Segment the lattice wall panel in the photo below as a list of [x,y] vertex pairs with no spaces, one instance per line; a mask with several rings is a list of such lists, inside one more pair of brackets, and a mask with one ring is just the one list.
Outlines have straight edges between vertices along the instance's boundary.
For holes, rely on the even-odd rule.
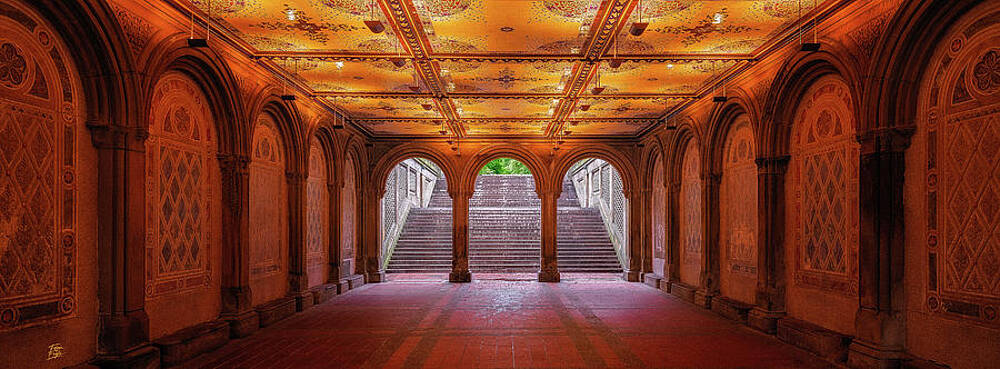
[[340,267],[342,276],[346,277],[354,274],[354,261],[356,226],[356,200],[357,182],[355,170],[355,157],[350,153],[346,155],[344,170],[344,183],[341,195],[341,263]]
[[805,95],[797,112],[792,140],[792,161],[789,168],[795,196],[792,213],[796,216],[795,226],[795,284],[850,296],[856,295],[858,290],[858,178],[859,148],[854,136],[853,104],[848,86],[840,79],[828,77],[816,82]]
[[287,245],[287,188],[283,143],[280,136],[272,120],[266,117],[260,119],[254,133],[252,160],[250,167],[250,210],[251,232],[250,236],[251,250],[250,260],[252,277],[259,278],[278,273],[284,268]]
[[679,234],[680,246],[680,259],[681,264],[689,266],[685,269],[691,271],[694,276],[682,272],[682,278],[686,279],[686,283],[696,283],[698,279],[697,273],[700,273],[702,254],[702,197],[701,158],[698,143],[693,139],[687,145],[683,157],[681,171],[681,183],[679,197],[679,204],[680,230]]
[[324,271],[324,266],[328,264],[329,222],[330,204],[328,188],[327,162],[322,146],[317,139],[313,138],[310,143],[309,166],[309,173],[307,181],[307,254],[308,276],[310,286],[320,285],[327,280]]
[[206,287],[210,282],[211,268],[209,260],[215,236],[210,231],[211,214],[209,205],[213,195],[208,166],[215,163],[215,146],[211,112],[197,83],[181,73],[173,73],[162,78],[154,91],[150,123],[150,136],[147,142],[147,262],[146,268],[147,278],[146,295],[150,298],[174,292]]
[[80,131],[79,109],[74,82],[79,80],[73,68],[64,61],[65,50],[41,20],[26,12],[5,4],[0,16],[0,64],[4,65],[0,78],[0,331],[47,322],[72,315],[76,308],[77,295],[76,192],[77,149],[75,142]]
[[723,161],[723,171],[719,203],[722,205],[720,241],[724,252],[725,267],[729,272],[744,274],[751,276],[756,275],[757,248],[757,167],[755,163],[756,153],[753,132],[747,121],[736,123],[730,134],[724,147]]
[[932,70],[937,72],[923,91],[939,92],[924,97],[924,113],[926,132],[926,203],[927,280],[926,307],[931,311],[949,317],[1000,327],[997,311],[1000,306],[1000,167],[1000,84],[1000,47],[1000,23],[994,14],[955,34],[945,43],[950,48],[940,51]]

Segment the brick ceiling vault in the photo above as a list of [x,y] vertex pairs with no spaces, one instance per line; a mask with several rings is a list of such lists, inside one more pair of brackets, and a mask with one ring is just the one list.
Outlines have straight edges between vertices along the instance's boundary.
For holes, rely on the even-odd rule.
[[[180,9],[193,11],[202,19],[211,19],[215,31],[250,55],[266,64],[308,96],[341,115],[373,137],[437,137],[480,138],[559,138],[571,131],[571,137],[637,137],[712,91],[716,85],[747,69],[779,44],[790,40],[821,11],[842,0],[406,0],[164,0]],[[650,25],[640,37],[630,35],[629,29],[639,18]],[[364,22],[377,20],[386,29],[374,34]]]

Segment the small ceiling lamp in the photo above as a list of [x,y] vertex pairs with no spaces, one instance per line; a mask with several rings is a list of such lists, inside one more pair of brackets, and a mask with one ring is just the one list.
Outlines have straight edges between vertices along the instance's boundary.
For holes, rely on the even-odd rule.
[[600,71],[600,64],[597,64],[596,84],[595,87],[593,87],[591,91],[593,95],[598,95],[602,93],[605,89],[605,87],[602,87],[600,81],[601,74]]
[[334,119],[333,126],[334,129],[343,129],[344,127],[344,118],[340,114],[336,114]]
[[568,130],[564,130],[563,133],[564,136],[568,136],[572,134],[572,131]]
[[618,37],[615,37],[614,42],[614,56],[613,58],[609,60],[609,66],[612,68],[616,69],[620,67],[623,63],[624,60],[618,58]]
[[206,25],[206,34],[205,38],[195,38],[195,13],[193,9],[191,12],[191,18],[190,35],[187,41],[188,46],[194,48],[203,48],[208,47],[208,39],[210,38],[211,30],[211,22],[212,8],[211,1],[209,0],[207,12],[208,16],[205,23]]
[[399,40],[395,40],[397,41],[393,43],[394,51],[396,55],[395,57],[390,57],[389,60],[397,67],[402,67],[406,65],[406,59],[401,56],[399,49],[400,44]]
[[429,111],[433,109],[433,105],[431,104],[422,104],[421,106],[425,111]]
[[[813,38],[812,42],[803,42],[803,25],[800,23],[799,30],[799,36],[800,50],[804,52],[815,52],[820,50],[821,46],[817,39],[817,25],[814,18],[813,23]],[[798,9],[800,22],[801,21],[802,13],[801,0],[798,0]],[[815,0],[813,2],[813,10],[816,6]]]
[[[722,82],[722,95],[715,95],[715,88],[713,85],[713,97],[712,101],[716,103],[725,103],[728,99],[726,95],[726,88],[725,79]],[[716,67],[716,61],[712,61],[712,67],[713,71],[717,74],[718,71]]]
[[638,17],[638,22],[633,22],[630,28],[629,33],[634,36],[638,37],[642,35],[650,23],[646,22],[642,22],[642,4],[641,0],[639,0],[637,5]]
[[374,10],[376,6],[375,0],[370,1],[370,10],[371,20],[365,20],[364,23],[368,29],[372,32],[376,34],[382,33],[386,29],[383,23],[375,17],[375,13]]
[[[288,82],[287,81],[282,84],[282,93],[279,98],[284,101],[293,101],[296,99],[295,95],[288,92],[287,89]],[[293,77],[297,72],[298,61],[296,58],[293,73]],[[287,59],[285,67],[287,71]]]
[[441,127],[439,131],[438,131],[442,136],[446,136],[448,132],[447,127],[445,121],[442,120],[441,123]]
[[577,121],[571,121],[568,123],[572,126],[577,126],[579,122]]
[[591,105],[587,104],[581,104],[579,107],[580,110],[583,111],[587,111],[590,109]]

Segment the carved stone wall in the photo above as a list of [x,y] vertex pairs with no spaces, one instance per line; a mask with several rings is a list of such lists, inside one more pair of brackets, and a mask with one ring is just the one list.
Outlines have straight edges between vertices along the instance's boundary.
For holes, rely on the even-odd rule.
[[344,278],[355,273],[356,215],[357,207],[356,203],[357,187],[357,178],[355,168],[355,159],[353,153],[348,153],[345,159],[344,174],[344,183],[341,196],[341,273]]
[[329,223],[330,205],[328,185],[327,162],[323,148],[317,139],[313,138],[310,143],[309,154],[309,170],[307,182],[307,200],[306,204],[307,210],[307,269],[310,288],[325,283],[329,274],[329,249],[328,245],[329,239]]
[[699,286],[702,264],[703,241],[702,230],[702,195],[701,156],[698,142],[692,139],[687,145],[683,155],[681,171],[681,183],[679,197],[679,209],[680,271],[680,278],[682,282],[693,286]]
[[[154,90],[149,119],[149,137],[146,143],[146,296],[152,336],[157,337],[185,327],[215,318],[219,311],[219,279],[217,274],[213,279],[213,271],[218,269],[220,246],[219,181],[214,121],[204,95],[196,83],[188,77],[178,72],[172,72],[161,78]],[[179,304],[196,298],[199,304]]]
[[[94,354],[97,313],[97,268],[96,154],[85,126],[85,105],[80,92],[80,77],[63,41],[41,16],[20,1],[2,0],[0,4],[0,348],[0,367],[37,367],[45,356],[20,355],[29,342],[62,342],[67,354],[57,365],[81,362]],[[72,342],[60,341],[69,336],[78,338]]]
[[653,232],[651,236],[653,252],[653,272],[659,275],[665,275],[666,251],[666,189],[664,181],[664,177],[662,161],[662,157],[657,156],[652,176],[651,193],[651,231]]
[[786,223],[790,280],[788,304],[790,315],[844,333],[853,332],[853,320],[843,318],[854,314],[857,309],[858,277],[858,194],[859,146],[855,139],[854,107],[848,86],[840,77],[828,76],[816,81],[807,91],[799,103],[790,139],[791,159],[788,170],[786,190],[788,207]]
[[753,303],[757,279],[757,240],[758,214],[756,147],[752,129],[744,116],[734,123],[728,134],[723,151],[722,175],[719,194],[720,216],[719,246],[720,250],[720,289],[723,295],[747,303]]
[[258,120],[253,136],[250,170],[250,270],[254,304],[264,303],[284,296],[287,290],[288,250],[288,203],[284,145],[279,132],[273,120],[265,114]]
[[1000,335],[1000,227],[1000,135],[1000,7],[994,4],[972,12],[943,38],[932,61],[926,68],[922,84],[917,130],[907,154],[906,172],[907,248],[907,342],[915,353],[959,367],[987,367],[1000,360],[1000,353],[989,349],[973,355],[938,348],[940,342],[990,342]]

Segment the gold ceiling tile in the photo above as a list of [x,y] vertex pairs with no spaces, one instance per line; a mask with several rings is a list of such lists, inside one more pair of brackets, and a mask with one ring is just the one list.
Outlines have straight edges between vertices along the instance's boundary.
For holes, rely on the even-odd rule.
[[544,98],[458,98],[453,100],[455,104],[460,118],[466,119],[489,118],[519,118],[542,119],[551,119],[554,114],[554,110],[560,99]]
[[366,119],[410,118],[443,119],[436,107],[426,111],[424,105],[435,105],[433,100],[429,98],[391,98],[369,97],[327,97],[327,101],[355,118]]
[[405,119],[393,120],[370,120],[362,119],[356,121],[361,127],[370,131],[378,135],[395,135],[418,136],[439,136],[440,123],[435,120],[409,120]]
[[[621,94],[694,94],[714,76],[725,71],[736,63],[732,61],[706,61],[704,62],[678,62],[674,63],[644,62],[625,62],[618,68],[610,68],[606,64],[601,66],[601,85],[606,88],[602,94],[606,95]],[[587,95],[591,94],[589,89],[583,92]]]
[[274,61],[290,70],[298,70],[298,74],[316,92],[404,92],[409,93],[414,92],[410,87],[419,84],[423,92],[427,92],[426,87],[419,83],[419,79],[415,78],[413,65],[408,62],[403,67],[397,67],[388,60],[360,61],[333,61],[319,60],[281,61]]
[[[798,19],[798,0],[730,0],[708,1],[680,0],[645,0],[641,12],[644,22],[650,23],[642,37],[636,38],[623,31],[620,36],[619,53],[647,55],[667,52],[688,53],[749,53],[754,51],[781,30]],[[802,14],[812,10],[812,1],[802,1]],[[632,13],[630,21],[637,21],[640,11],[636,10]]]
[[[588,119],[621,118],[655,119],[660,117],[680,101],[677,99],[659,98],[649,99],[627,99],[605,98],[582,98],[578,103],[576,108],[570,115],[570,119]],[[579,108],[582,105],[589,105],[589,109],[585,111]]]
[[420,10],[429,15],[429,23],[424,28],[436,53],[468,52],[469,47],[477,51],[510,53],[579,54],[588,31],[601,4],[600,0],[533,1],[527,0],[485,0],[447,1],[417,0],[423,4],[455,3],[455,6],[438,6],[435,12]]
[[634,135],[645,129],[651,125],[657,122],[653,120],[608,120],[589,120],[573,121],[571,125],[568,125],[564,128],[571,130],[575,136],[603,136],[626,135]]
[[543,135],[549,122],[538,120],[524,120],[512,119],[508,120],[500,119],[494,120],[470,120],[465,123],[466,129],[466,133],[471,136],[502,135]]
[[453,87],[449,92],[464,93],[484,93],[517,94],[531,93],[538,94],[562,94],[574,63],[553,61],[545,62],[486,62],[472,63],[461,61],[446,60],[441,62],[441,72],[444,77]]

